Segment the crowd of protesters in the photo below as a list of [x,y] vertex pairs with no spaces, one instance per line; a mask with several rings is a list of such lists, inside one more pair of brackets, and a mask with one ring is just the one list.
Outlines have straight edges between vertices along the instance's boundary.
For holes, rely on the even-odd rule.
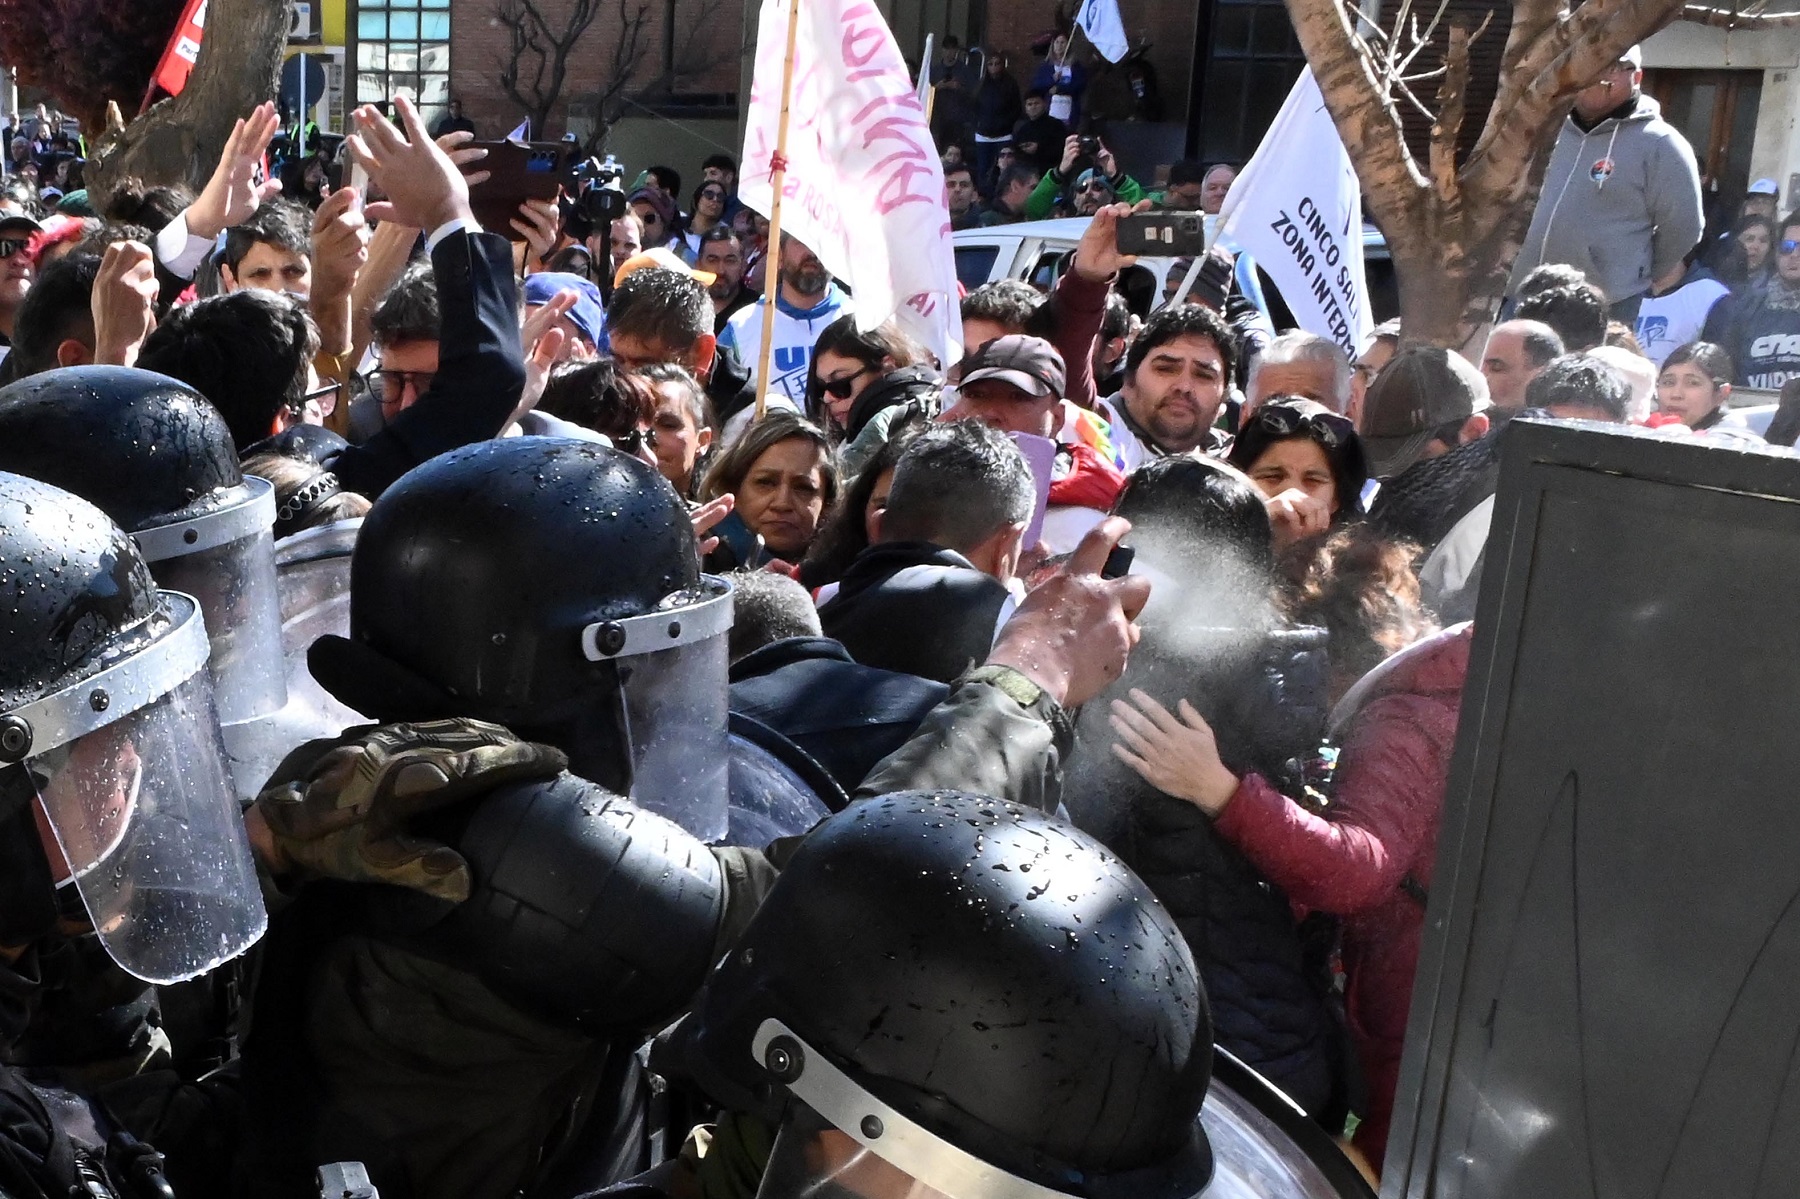
[[[430,140],[406,104],[397,123],[364,109],[346,151],[307,139],[272,180],[259,170],[282,122],[268,104],[240,123],[204,189],[125,187],[97,209],[49,186],[80,182],[56,120],[17,134],[0,214],[0,372],[9,383],[88,363],[140,367],[183,381],[216,407],[246,465],[273,483],[286,535],[364,514],[421,463],[488,440],[539,435],[610,447],[687,504],[706,570],[742,578],[733,682],[755,683],[776,656],[885,671],[934,704],[988,658],[1000,629],[1121,516],[1150,594],[1128,669],[1073,708],[1048,810],[1062,810],[1139,874],[1179,927],[1205,985],[1215,1037],[1378,1170],[1387,1139],[1505,427],[1524,413],[1644,426],[1745,446],[1762,440],[1730,409],[1734,385],[1777,389],[1800,374],[1800,214],[1778,219],[1774,185],[1757,183],[1733,232],[1712,245],[1668,215],[1631,224],[1628,161],[1664,152],[1668,129],[1645,107],[1629,57],[1571,117],[1572,142],[1617,134],[1611,190],[1552,171],[1507,313],[1475,357],[1410,343],[1397,321],[1377,327],[1353,360],[1325,338],[1292,329],[1245,336],[1244,299],[1223,282],[1213,300],[1131,313],[1115,285],[1132,261],[1114,243],[1118,221],[1145,203],[1217,213],[1234,174],[1228,164],[1175,163],[1153,198],[1081,124],[1084,73],[1061,38],[1023,90],[1004,53],[971,61],[952,44],[935,68],[949,210],[959,228],[1065,214],[1090,218],[1066,269],[1045,292],[1024,281],[991,282],[962,298],[963,360],[940,362],[892,321],[860,329],[855,301],[812,252],[737,200],[737,163],[718,154],[693,181],[653,164],[624,189],[622,216],[597,225],[574,200],[526,204],[497,239],[474,227],[454,167],[479,168],[466,121]],[[1604,277],[1570,230],[1596,232],[1582,205],[1611,214],[1599,233],[1643,262]],[[820,734],[811,749],[853,794],[874,765]],[[368,166],[377,192],[345,186],[346,155]],[[772,343],[764,416],[756,408],[765,332]]]

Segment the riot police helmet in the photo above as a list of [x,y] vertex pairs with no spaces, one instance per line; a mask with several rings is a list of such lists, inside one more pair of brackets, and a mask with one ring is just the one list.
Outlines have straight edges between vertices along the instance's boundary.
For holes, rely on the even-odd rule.
[[861,801],[819,825],[799,848],[732,951],[718,965],[673,1043],[697,1081],[727,1106],[761,1113],[779,1128],[759,1197],[928,1195],[957,1199],[1189,1199],[1207,1186],[1214,1158],[1197,1120],[1212,1070],[1211,1024],[1204,992],[1181,932],[1147,887],[1100,844],[1068,823],[1026,807],[969,794],[912,792]]
[[727,581],[701,574],[687,506],[651,465],[607,447],[564,439],[522,437],[466,446],[417,467],[384,492],[366,517],[352,558],[350,636],[320,638],[308,655],[313,675],[342,702],[381,721],[470,716],[505,725],[519,735],[564,749],[573,771],[711,840],[725,833],[727,793],[727,641],[732,597]]
[[237,451],[221,414],[192,387],[166,376],[125,367],[89,366],[58,369],[29,377],[0,389],[0,469],[42,480],[89,500],[132,536],[160,585],[198,598],[209,634],[220,721],[230,725],[269,715],[286,703],[272,530],[276,513],[273,490],[265,481],[240,474]]
[[159,590],[135,543],[95,506],[67,492],[23,476],[0,473],[0,832],[1,917],[16,929],[23,910],[42,903],[47,887],[72,886],[79,894],[98,938],[120,967],[149,982],[168,983],[195,976],[248,947],[267,921],[240,813],[227,776],[207,664],[209,647],[198,605],[190,596]]

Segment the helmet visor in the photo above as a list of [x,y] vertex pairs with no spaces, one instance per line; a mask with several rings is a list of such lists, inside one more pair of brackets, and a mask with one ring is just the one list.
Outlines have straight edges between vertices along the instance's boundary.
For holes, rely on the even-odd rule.
[[[266,928],[266,915],[240,811],[227,777],[217,729],[210,674],[204,669],[207,647],[198,611],[187,597],[169,596],[180,618],[177,628],[130,659],[21,711],[38,709],[36,727],[46,735],[24,763],[35,793],[53,876],[78,888],[100,942],[123,970],[152,983],[168,984],[194,977],[245,950]],[[53,711],[78,712],[81,706],[113,719],[57,733]]]
[[757,1199],[1071,1199],[1071,1195],[1010,1173],[947,1142],[868,1092],[779,1021],[767,1018],[756,1032],[751,1051],[799,1103],[789,1105]]
[[245,477],[245,499],[227,508],[189,522],[142,531],[136,537],[161,587],[195,596],[200,601],[211,643],[211,663],[221,724],[232,724],[277,712],[287,701],[281,659],[281,622],[272,530],[275,511],[272,487],[262,479]]
[[731,620],[731,589],[728,581],[708,576],[697,595],[683,596],[688,602],[639,617],[591,626],[583,634],[584,652],[592,659],[617,661],[625,729],[632,771],[631,798],[639,806],[668,818],[705,842],[724,838],[729,823],[728,638]]
[[780,1129],[756,1199],[959,1199],[930,1188],[835,1127],[803,1105],[792,1106]]

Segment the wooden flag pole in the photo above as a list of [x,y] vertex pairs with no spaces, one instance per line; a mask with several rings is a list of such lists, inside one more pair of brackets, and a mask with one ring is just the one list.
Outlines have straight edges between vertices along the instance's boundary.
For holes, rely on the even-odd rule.
[[788,25],[781,89],[781,99],[776,147],[771,163],[772,200],[768,241],[764,258],[764,315],[754,415],[754,422],[760,422],[766,415],[768,393],[771,381],[774,328],[777,309],[781,255],[781,219],[787,162],[785,155],[788,140],[791,98],[797,43],[799,0],[788,0]]

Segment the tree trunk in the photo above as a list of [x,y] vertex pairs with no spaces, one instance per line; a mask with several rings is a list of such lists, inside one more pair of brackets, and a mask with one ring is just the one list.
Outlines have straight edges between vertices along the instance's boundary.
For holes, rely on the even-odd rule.
[[211,175],[235,122],[259,103],[275,96],[288,27],[288,6],[273,0],[209,0],[201,52],[186,86],[179,96],[162,101],[97,147],[85,175],[96,206],[102,212],[124,180],[136,177],[151,185],[184,185],[199,189]]
[[1286,0],[1294,27],[1362,185],[1369,215],[1385,233],[1400,289],[1403,343],[1443,345],[1477,362],[1531,218],[1552,145],[1575,95],[1631,46],[1671,22],[1682,11],[1682,0],[1588,0],[1572,13],[1555,0],[1514,0],[1514,18],[1502,58],[1500,87],[1474,149],[1460,166],[1454,159],[1468,74],[1469,31],[1453,27],[1436,100],[1438,108],[1426,170],[1415,161],[1404,139],[1396,91],[1387,74],[1387,51],[1364,40],[1343,0]]

